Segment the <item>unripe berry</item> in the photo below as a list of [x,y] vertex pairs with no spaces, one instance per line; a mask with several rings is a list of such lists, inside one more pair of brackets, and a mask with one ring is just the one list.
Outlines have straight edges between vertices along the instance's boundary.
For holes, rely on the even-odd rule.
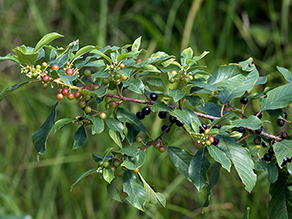
[[43,62],[42,65],[43,68],[46,68],[48,66],[47,62]]
[[105,77],[107,78],[103,78],[103,82],[104,84],[108,84],[110,82],[109,78]]
[[134,172],[132,173],[138,173],[139,172],[139,168],[135,169],[130,171]]
[[138,143],[142,142],[143,138],[142,136],[136,136],[135,141]]
[[83,94],[82,96],[85,101],[87,101],[91,99],[91,96],[89,95]]
[[90,106],[86,106],[84,109],[84,112],[87,114],[91,112],[91,110],[92,110]]
[[82,95],[82,93],[78,91],[75,93],[75,97],[77,100],[81,99]]
[[91,90],[95,90],[99,88],[101,86],[97,84],[93,84],[91,88]]
[[86,102],[83,100],[79,100],[78,105],[80,106],[78,107],[84,108],[86,106]]
[[158,149],[158,151],[162,153],[163,152],[167,149],[165,147],[161,145]]
[[141,58],[137,58],[136,61],[138,63],[142,62],[143,60]]
[[110,108],[115,108],[117,106],[117,102],[113,100],[112,100],[108,103]]
[[122,63],[124,62],[120,63],[119,67],[122,69],[126,67],[124,63]]
[[47,89],[49,86],[49,84],[47,83],[43,83],[42,86],[43,89]]
[[58,100],[62,100],[64,96],[62,95],[64,94],[58,93],[56,96],[56,97]]
[[121,80],[125,81],[126,79],[127,81],[127,76],[123,75],[121,75]]
[[59,70],[59,66],[57,64],[53,64],[52,66],[52,70],[58,71]]
[[104,161],[103,166],[103,167],[108,168],[110,165],[111,164],[107,161]]
[[104,98],[104,99],[106,103],[109,103],[111,101],[111,97],[107,96]]
[[184,80],[185,83],[189,83],[191,81],[189,77],[185,77]]
[[171,73],[172,75],[176,75],[177,73],[177,71],[176,70],[172,70]]
[[118,167],[122,164],[121,163],[119,160],[115,160],[113,165],[117,168]]
[[116,172],[116,176],[120,178],[123,177],[124,171],[121,169]]
[[85,69],[84,71],[84,75],[89,77],[91,75],[91,71],[89,69]]
[[100,118],[105,119],[107,115],[106,114],[105,112],[102,112],[99,114]]
[[160,142],[156,142],[153,146],[158,149],[161,145],[161,143]]

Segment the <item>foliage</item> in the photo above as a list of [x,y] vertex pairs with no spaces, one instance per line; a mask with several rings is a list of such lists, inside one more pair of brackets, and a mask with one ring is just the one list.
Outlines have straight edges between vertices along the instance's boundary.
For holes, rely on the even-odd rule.
[[[205,51],[197,57],[191,48],[183,50],[179,59],[160,51],[152,54],[144,61],[138,57],[147,51],[140,49],[141,36],[132,43],[121,47],[113,46],[100,47],[91,45],[80,48],[78,40],[72,42],[65,48],[56,48],[48,44],[52,41],[63,36],[57,33],[51,33],[44,36],[33,48],[23,45],[14,49],[14,54],[10,54],[0,59],[14,61],[22,67],[21,72],[34,80],[21,83],[5,89],[0,93],[0,100],[18,88],[27,84],[42,82],[44,88],[57,86],[59,90],[57,96],[59,101],[54,105],[50,114],[39,130],[32,135],[33,141],[39,156],[45,152],[47,138],[52,130],[56,131],[73,122],[79,126],[74,135],[73,150],[79,149],[86,144],[88,127],[93,135],[107,132],[116,145],[112,145],[107,149],[93,154],[93,158],[97,163],[97,168],[88,170],[80,175],[71,188],[84,177],[94,173],[99,174],[108,183],[107,190],[110,196],[118,201],[126,202],[143,211],[147,203],[160,207],[165,207],[165,197],[150,186],[139,171],[146,162],[151,162],[151,158],[146,156],[149,148],[158,146],[158,150],[162,152],[167,148],[170,159],[179,172],[200,191],[207,186],[208,196],[212,188],[216,185],[221,166],[229,172],[233,166],[248,193],[252,191],[257,181],[257,173],[266,172],[271,186],[270,193],[272,197],[269,207],[269,214],[273,218],[280,214],[282,218],[291,218],[289,211],[291,207],[291,165],[292,149],[290,136],[274,135],[261,127],[269,122],[259,118],[260,113],[264,113],[290,124],[284,109],[290,106],[291,99],[289,83],[258,94],[252,93],[253,87],[265,83],[266,79],[260,76],[251,58],[241,62],[221,66],[213,73],[207,72],[206,67],[197,63],[209,53]],[[150,107],[152,113],[166,111],[169,120],[159,136],[152,137],[142,121],[148,114],[142,112],[143,118],[131,110],[134,103]],[[75,90],[75,98],[85,102],[86,107],[82,105],[83,114],[76,117],[56,120],[56,112],[66,95],[65,88],[71,93]],[[197,149],[190,152],[184,148],[167,145],[167,131],[181,128],[191,139]],[[260,112],[250,115],[245,114],[246,104],[240,104],[239,98],[248,94],[248,101],[260,100]],[[277,68],[289,82],[289,71],[281,67]],[[140,132],[148,136],[146,140],[138,141],[137,137]],[[87,76],[84,71],[89,69],[93,72]],[[281,205],[277,205],[276,198],[282,199]],[[200,118],[210,122],[207,125],[201,122]],[[67,69],[73,69],[73,73],[68,74]],[[210,197],[206,197],[205,208]],[[44,78],[49,75],[49,82]],[[243,127],[244,133],[238,130]],[[57,69],[51,67],[58,64]],[[266,158],[267,153],[272,159]],[[244,217],[248,217],[248,210]]]

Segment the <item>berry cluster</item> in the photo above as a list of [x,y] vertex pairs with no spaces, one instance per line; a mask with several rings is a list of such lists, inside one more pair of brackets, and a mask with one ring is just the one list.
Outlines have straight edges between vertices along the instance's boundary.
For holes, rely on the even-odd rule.
[[161,130],[164,132],[169,132],[170,130],[170,126],[171,125],[173,124],[175,124],[179,127],[181,127],[185,124],[184,123],[178,120],[177,117],[170,115],[167,117],[167,112],[165,111],[161,111],[158,113],[158,117],[161,119],[163,119],[168,118],[170,123],[171,124],[169,125],[168,125],[166,124],[162,125]]
[[187,74],[182,71],[177,72],[176,70],[172,70],[169,74],[169,81],[170,83],[181,82],[188,83],[195,78],[193,76],[192,73],[187,73]]

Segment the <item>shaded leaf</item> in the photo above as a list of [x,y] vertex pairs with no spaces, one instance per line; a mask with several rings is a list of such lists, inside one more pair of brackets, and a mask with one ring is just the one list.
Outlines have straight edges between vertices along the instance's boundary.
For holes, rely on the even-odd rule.
[[238,119],[233,121],[232,125],[236,127],[245,127],[250,129],[255,130],[261,127],[263,122],[257,117],[253,115],[250,116],[246,119]]
[[55,133],[62,128],[67,125],[72,123],[73,122],[77,120],[74,118],[64,118],[62,119],[61,119],[56,122],[55,123],[53,129],[54,133]]
[[127,122],[135,126],[139,130],[146,133],[147,131],[143,123],[137,118],[135,114],[131,112],[127,109],[123,108],[118,108],[116,112],[117,112],[117,119],[122,122]]
[[31,82],[27,81],[25,82],[21,82],[23,83],[16,84],[12,86],[7,87],[2,90],[0,94],[0,104],[1,102],[4,98],[6,96],[12,92],[29,83]]
[[113,118],[106,118],[105,120],[106,124],[108,127],[110,129],[114,131],[115,131],[119,132],[121,137],[123,138],[121,139],[124,139],[124,135],[125,136],[123,132],[124,132],[124,128],[123,124],[119,121]]
[[119,150],[115,151],[115,153],[121,153],[125,154],[129,156],[135,156],[137,155],[139,150],[138,149],[137,147],[133,146],[129,146],[125,147]]
[[43,47],[52,41],[58,38],[63,37],[64,37],[64,36],[58,33],[54,32],[47,34],[41,38],[41,39],[37,44],[34,49],[34,52],[37,52]]
[[92,135],[97,134],[99,134],[103,132],[104,130],[104,123],[103,119],[102,119],[98,116],[85,115],[87,116],[83,117],[89,120],[93,123],[92,128]]
[[36,149],[38,153],[39,154],[43,154],[45,151],[46,145],[46,141],[49,134],[54,126],[56,115],[56,107],[58,106],[59,102],[58,102],[54,105],[53,105],[51,113],[42,125],[39,130],[33,133],[32,136],[32,140]]
[[112,198],[117,201],[122,202],[122,201],[118,193],[119,193],[118,189],[114,183],[110,183],[112,184],[108,184],[107,187],[107,191],[111,198]]
[[273,146],[274,151],[277,161],[280,167],[281,163],[282,164],[284,157],[288,157],[288,158],[292,157],[292,140],[282,140],[284,141],[274,143]]
[[191,106],[196,106],[200,104],[204,104],[205,103],[203,98],[199,96],[185,96],[185,97],[189,102]]
[[122,148],[122,144],[120,136],[118,133],[119,132],[114,131],[110,129],[109,131],[109,135],[114,142],[121,148]]
[[268,175],[268,179],[269,183],[275,183],[275,182],[278,178],[278,169],[274,163],[268,163],[267,166]]
[[59,76],[64,83],[68,85],[72,85],[72,83],[75,79],[76,81],[76,79],[78,75],[76,74],[72,76],[70,75],[60,75],[59,73]]
[[87,137],[85,129],[83,125],[82,126],[81,125],[75,133],[74,136],[73,150],[77,149],[83,146],[85,143],[87,139]]
[[146,82],[148,84],[153,86],[164,87],[165,87],[165,85],[161,79],[159,78],[149,78],[151,79],[147,79]]
[[170,111],[170,107],[169,109],[166,104],[163,102],[159,102],[157,103],[156,103],[151,106],[151,110],[152,112],[165,111]]
[[208,150],[210,154],[217,162],[221,164],[223,168],[224,168],[229,172],[230,172],[231,162],[229,158],[227,156],[225,152],[221,150],[217,147],[213,145],[211,145],[207,147]]
[[145,152],[143,151],[138,150],[138,153],[136,155],[132,156],[128,156],[124,162],[123,162],[121,166],[123,166],[130,170],[134,170],[140,167],[144,164],[145,160],[145,156],[146,156]]
[[187,92],[185,92],[180,89],[170,89],[169,87],[168,91],[168,95],[173,98],[174,101],[176,102],[183,98],[186,93]]
[[144,92],[144,86],[143,82],[139,79],[133,79],[135,80],[128,81],[124,81],[122,82],[125,87],[128,87],[128,89],[134,92],[139,94],[143,94]]
[[249,219],[250,209],[249,207],[248,207],[243,217],[241,218],[244,219]]
[[292,76],[291,71],[288,70],[288,69],[281,67],[278,66],[276,67],[279,72],[281,72],[284,77],[288,82],[292,82]]

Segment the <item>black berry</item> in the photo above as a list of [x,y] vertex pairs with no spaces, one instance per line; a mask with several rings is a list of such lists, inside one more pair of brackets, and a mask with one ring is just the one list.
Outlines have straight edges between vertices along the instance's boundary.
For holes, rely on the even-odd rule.
[[220,129],[221,127],[221,125],[219,124],[216,125],[212,127],[215,128]]
[[[163,132],[169,127],[167,126],[169,125],[165,124],[164,125],[163,124],[161,128]],[[169,129],[165,132],[169,132],[171,130]]]
[[262,146],[265,147],[266,147],[268,146],[264,143],[266,142],[262,142]]
[[136,114],[136,117],[141,120],[143,120],[145,118],[145,114],[144,114],[140,111],[139,110]]
[[184,125],[184,123],[178,120],[175,121],[177,126],[180,127]]
[[277,122],[279,126],[284,126],[285,122],[283,119],[278,119],[278,121]]
[[165,111],[160,111],[158,115],[160,119],[163,119],[167,117],[166,114],[167,116],[167,112]]
[[248,102],[248,98],[246,97],[242,97],[240,100],[241,103],[243,104],[247,104]]
[[274,154],[274,151],[272,147],[270,147],[268,151],[269,154],[272,155]]
[[267,161],[271,161],[271,155],[267,153],[264,155],[264,160]]
[[158,99],[158,95],[156,93],[152,93],[150,94],[150,98],[152,101],[156,101]]
[[281,135],[282,138],[285,139],[286,139],[288,135],[287,132],[282,132]]
[[254,131],[258,134],[260,134],[262,131],[262,127],[261,127],[258,129]]
[[253,115],[257,116],[260,120],[262,117],[262,113],[258,114],[260,112],[258,112]]
[[284,118],[287,119],[288,114],[284,111],[283,112]]
[[290,161],[290,160],[288,157],[284,157],[283,160],[283,165]]
[[241,127],[239,127],[238,130],[238,132],[243,133],[245,133],[245,128]]
[[171,116],[170,114],[169,119],[169,120],[171,123],[175,123],[177,119],[175,116]]
[[204,123],[202,123],[202,126],[200,128],[200,133],[205,133],[203,132],[207,129],[207,125]]
[[142,109],[142,113],[145,115],[149,115],[151,112],[151,111],[150,107],[146,106]]
[[215,138],[214,137],[214,142],[213,140],[212,145],[216,146],[219,142],[219,139]]

